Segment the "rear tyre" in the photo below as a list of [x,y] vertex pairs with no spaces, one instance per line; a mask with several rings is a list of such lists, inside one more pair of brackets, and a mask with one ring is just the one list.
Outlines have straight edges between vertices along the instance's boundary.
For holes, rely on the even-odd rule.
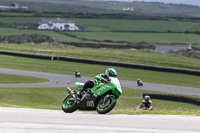
[[70,96],[67,96],[64,100],[62,104],[62,110],[66,113],[71,113],[77,110],[76,105],[77,104],[75,100],[69,95]]
[[117,101],[116,102],[116,97],[114,96],[110,96],[108,100],[104,103],[103,104],[103,99],[99,102],[96,108],[97,112],[100,114],[105,114],[111,111],[115,106]]

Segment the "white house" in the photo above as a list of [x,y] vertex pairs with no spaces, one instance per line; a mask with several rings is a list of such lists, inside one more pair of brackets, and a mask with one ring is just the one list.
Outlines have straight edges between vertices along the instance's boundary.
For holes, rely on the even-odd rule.
[[41,23],[39,23],[38,29],[42,29],[55,30],[69,30],[73,31],[78,30],[80,29],[75,25],[75,21],[71,20],[65,20],[58,18],[57,19],[47,20],[43,19]]
[[126,11],[134,11],[134,8],[132,7],[123,7],[123,9],[121,10]]

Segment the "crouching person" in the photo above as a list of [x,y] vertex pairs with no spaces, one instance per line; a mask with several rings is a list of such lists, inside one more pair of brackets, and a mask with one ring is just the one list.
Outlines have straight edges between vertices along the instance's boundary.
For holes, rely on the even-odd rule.
[[137,110],[153,110],[153,106],[152,101],[151,101],[149,96],[145,96],[143,101],[142,102],[137,108]]

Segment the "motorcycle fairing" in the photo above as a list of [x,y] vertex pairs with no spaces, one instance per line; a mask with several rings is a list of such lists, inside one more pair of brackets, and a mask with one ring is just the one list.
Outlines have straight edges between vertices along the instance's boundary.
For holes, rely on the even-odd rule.
[[77,106],[77,109],[82,110],[96,110],[96,106],[97,106],[96,102],[97,98],[97,95],[93,95],[88,93],[85,93],[82,98],[80,103],[79,103],[75,106]]
[[[121,96],[122,92],[121,86],[119,80],[116,78],[114,78],[110,77],[109,80],[110,78],[110,82],[108,83],[103,83],[99,82],[99,81],[95,83],[93,88],[91,88],[91,92],[97,94],[99,96],[101,96],[105,94],[110,91],[112,91],[116,97],[117,99]],[[76,81],[75,86],[78,90],[79,89],[83,87],[83,83],[77,82]]]
[[95,84],[95,86],[91,89],[91,93],[92,92],[100,96],[101,96],[107,93],[108,92],[112,91],[118,99],[120,97],[122,92],[120,84],[118,79],[116,78],[110,78],[111,81],[108,83],[103,83]]

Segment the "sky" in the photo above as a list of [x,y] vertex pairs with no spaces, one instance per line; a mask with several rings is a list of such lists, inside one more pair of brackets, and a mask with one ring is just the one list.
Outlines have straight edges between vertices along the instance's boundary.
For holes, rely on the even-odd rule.
[[131,2],[132,1],[136,1],[143,2],[141,1],[148,2],[162,2],[168,4],[168,3],[179,4],[184,4],[193,5],[200,6],[200,0],[98,0],[101,1],[126,1]]

